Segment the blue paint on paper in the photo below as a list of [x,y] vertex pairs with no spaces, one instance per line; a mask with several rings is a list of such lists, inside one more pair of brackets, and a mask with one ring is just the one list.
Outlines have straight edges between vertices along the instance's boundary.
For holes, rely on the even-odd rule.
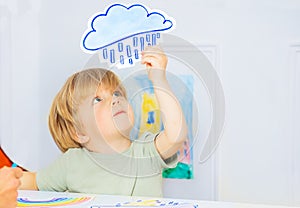
[[155,122],[154,116],[155,112],[154,111],[150,111],[148,112],[148,116],[147,123],[150,124],[154,124]]

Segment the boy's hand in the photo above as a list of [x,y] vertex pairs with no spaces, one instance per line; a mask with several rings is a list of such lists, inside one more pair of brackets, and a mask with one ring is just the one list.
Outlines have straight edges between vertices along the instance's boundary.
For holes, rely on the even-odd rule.
[[5,167],[0,169],[0,208],[5,207],[5,208],[16,207],[17,203],[17,198],[18,194],[17,190],[21,183],[20,182],[20,178],[23,174],[21,169],[19,168],[11,168]]
[[153,82],[153,81],[158,80],[162,78],[165,78],[165,72],[168,60],[166,55],[164,53],[160,47],[156,46],[152,46],[150,47],[146,47],[144,51],[142,53],[141,63],[146,65],[146,67],[148,71],[148,75],[149,79]]

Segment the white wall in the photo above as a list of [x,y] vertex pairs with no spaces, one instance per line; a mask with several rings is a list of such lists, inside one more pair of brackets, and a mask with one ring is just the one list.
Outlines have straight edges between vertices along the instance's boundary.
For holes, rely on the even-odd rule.
[[[38,166],[40,162],[39,159],[39,152],[31,149],[39,149],[40,145],[40,126],[39,119],[40,113],[39,108],[40,104],[39,91],[39,85],[40,81],[39,76],[40,53],[39,48],[40,44],[39,35],[40,31],[38,18],[39,8],[39,4],[28,1],[21,2],[11,1],[10,2],[0,1],[0,50],[1,54],[0,63],[0,79],[1,83],[0,88],[1,105],[0,106],[1,123],[0,128],[0,139],[2,147],[10,157],[20,165],[29,168]],[[16,158],[21,158],[21,160],[16,160]]]
[[[245,202],[300,205],[300,176],[299,111],[300,29],[299,25],[300,15],[300,2],[291,0],[279,1],[203,0],[175,1],[168,0],[162,1],[155,0],[149,1],[138,1],[152,8],[160,9],[176,19],[177,27],[173,34],[199,45],[209,45],[217,49],[216,62],[225,93],[226,103],[226,126],[215,156],[203,164],[198,163],[200,147],[195,146],[195,179],[191,181],[167,181],[166,192],[167,196]],[[80,35],[85,31],[88,18],[93,14],[102,10],[115,1],[99,1],[95,0],[70,2],[57,0],[41,1],[34,0],[8,1],[1,0],[1,12],[0,16],[1,30],[0,36],[1,114],[1,143],[13,152],[20,149],[26,149],[33,157],[27,158],[26,154],[18,153],[24,159],[20,163],[33,170],[45,166],[59,154],[48,132],[47,125],[47,115],[52,99],[68,75],[80,69],[90,57],[79,50]],[[32,145],[36,145],[38,150],[32,149]],[[125,3],[137,3],[130,0]]]

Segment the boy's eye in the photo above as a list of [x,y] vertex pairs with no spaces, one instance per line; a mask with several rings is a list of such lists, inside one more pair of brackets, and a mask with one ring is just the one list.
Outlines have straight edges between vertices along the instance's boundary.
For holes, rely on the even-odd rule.
[[122,93],[119,91],[115,91],[114,93],[113,91],[113,96],[120,97],[118,96],[122,96]]
[[100,102],[104,99],[97,97],[95,97],[93,101],[93,104],[95,104]]

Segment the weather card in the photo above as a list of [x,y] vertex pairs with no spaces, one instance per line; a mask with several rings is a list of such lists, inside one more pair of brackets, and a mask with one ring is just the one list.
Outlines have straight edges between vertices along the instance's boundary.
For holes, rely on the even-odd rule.
[[89,20],[87,29],[83,35],[80,46],[83,51],[90,54],[99,53],[100,62],[111,64],[122,64],[120,65],[128,64],[132,65],[140,60],[139,53],[147,46],[157,45],[162,39],[161,33],[169,32],[175,28],[175,20],[163,12],[158,10],[152,10],[141,4],[135,4],[128,6],[120,4],[113,4],[106,9],[106,11],[95,14]]

